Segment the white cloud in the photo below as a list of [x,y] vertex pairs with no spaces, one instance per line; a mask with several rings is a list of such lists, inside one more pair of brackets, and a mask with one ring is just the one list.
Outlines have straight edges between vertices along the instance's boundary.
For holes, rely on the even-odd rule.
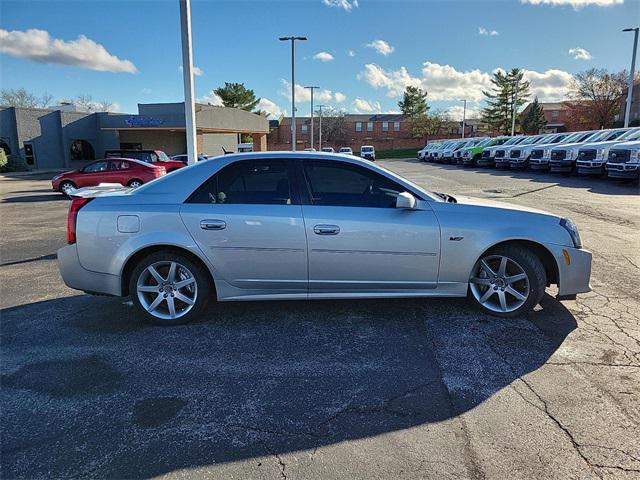
[[[314,92],[314,101],[321,103],[329,103],[334,102],[338,103],[343,102],[347,96],[340,92],[336,92],[326,89],[316,89]],[[296,103],[305,103],[310,101],[310,97],[311,95],[310,90],[299,84],[296,84],[295,91]],[[283,78],[281,81],[283,88],[279,93],[284,96],[291,102],[291,83]]]
[[467,119],[479,119],[481,116],[481,112],[478,108],[473,108],[467,105],[466,112],[466,116],[465,114],[463,106],[453,106],[446,109],[444,113],[445,113],[447,117],[454,121],[462,121],[463,116]]
[[147,95],[152,93],[152,89],[148,88],[143,88],[142,91],[143,94]]
[[68,41],[52,38],[46,30],[32,29],[24,31],[8,31],[0,28],[0,52],[16,57],[28,59],[39,63],[60,64],[81,67],[97,71],[102,71],[132,73],[137,73],[137,68],[131,61],[121,59],[111,54],[100,44],[81,34],[76,40]]
[[256,109],[267,112],[268,115],[274,118],[278,118],[282,115],[286,115],[286,110],[280,108],[276,103],[272,101],[267,98],[261,98],[257,105]]
[[597,6],[604,7],[623,4],[625,0],[521,0],[522,3],[537,5],[542,5],[563,6],[568,5],[576,9],[587,6]]
[[212,90],[208,93],[208,94],[196,100],[199,103],[205,104],[209,104],[215,106],[223,106],[223,103],[221,98]]
[[[194,65],[193,64],[192,71],[193,75],[196,76],[203,76],[206,74],[205,73],[201,68]],[[178,68],[180,72],[183,72],[183,66],[179,66]]]
[[390,55],[396,49],[384,40],[379,39],[375,40],[368,44],[366,44],[367,47],[375,49],[379,54],[386,56]]
[[318,60],[324,62],[328,62],[334,60],[334,56],[331,53],[324,51],[320,52],[319,52],[313,56],[313,59]]
[[478,31],[479,35],[484,36],[495,36],[499,35],[499,32],[495,30],[489,30],[484,27],[478,27]]
[[354,50],[348,50],[347,54],[348,54],[349,57],[355,57],[356,54]]
[[367,101],[361,98],[356,98],[352,103],[353,110],[358,113],[379,113],[381,110],[381,104],[376,101]]
[[326,6],[331,7],[335,7],[340,8],[348,12],[350,12],[353,8],[357,8],[359,5],[358,0],[322,0],[322,3]]
[[592,56],[590,52],[583,48],[577,47],[575,48],[571,48],[568,52],[574,59],[579,60],[591,60]]
[[[465,99],[478,102],[484,99],[482,91],[491,89],[491,73],[478,70],[460,71],[449,65],[443,65],[425,61],[420,76],[412,76],[405,67],[401,67],[397,70],[386,70],[375,64],[367,64],[358,77],[374,87],[386,89],[389,97],[400,97],[407,86],[419,87],[428,92],[428,101],[452,100]],[[530,81],[532,95],[537,95],[541,101],[549,101],[563,98],[566,94],[572,77],[570,73],[560,70],[551,69],[544,72],[524,70],[524,78]]]

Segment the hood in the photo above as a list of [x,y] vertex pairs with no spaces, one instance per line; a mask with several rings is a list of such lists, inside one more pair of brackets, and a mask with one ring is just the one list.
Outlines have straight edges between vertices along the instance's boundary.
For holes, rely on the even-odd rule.
[[475,206],[492,208],[524,212],[533,213],[556,218],[561,218],[546,211],[537,209],[494,200],[490,199],[465,196],[455,196],[457,204]]
[[563,145],[560,143],[549,143],[545,144],[541,144],[531,145],[527,146],[530,147],[532,149],[544,149],[557,147]]
[[598,148],[607,147],[613,145],[622,143],[618,140],[611,140],[609,141],[598,142],[588,143],[582,144],[582,147],[587,148]]
[[560,149],[564,149],[578,147],[585,145],[584,143],[579,142],[577,143],[561,144],[556,146],[555,148],[552,148],[552,150]]
[[125,187],[119,184],[105,184],[107,183],[96,186],[79,188],[73,191],[70,195],[73,198],[93,198],[107,196],[116,196],[125,194],[134,190],[129,187]]
[[615,146],[615,148],[623,148],[636,149],[640,148],[640,140],[635,140],[631,141],[618,143]]

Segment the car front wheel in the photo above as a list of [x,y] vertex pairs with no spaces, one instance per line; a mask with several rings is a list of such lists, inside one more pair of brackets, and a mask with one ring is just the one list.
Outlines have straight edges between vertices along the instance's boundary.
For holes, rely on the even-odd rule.
[[141,180],[135,179],[133,180],[131,180],[128,184],[128,186],[132,188],[136,188],[140,187],[143,183]]
[[130,278],[129,289],[133,303],[147,321],[159,325],[175,325],[187,323],[196,317],[204,310],[211,294],[211,288],[210,279],[204,267],[185,256],[171,252],[158,252],[143,258],[135,267]]
[[485,254],[478,260],[473,269],[469,281],[469,298],[478,307],[485,312],[495,316],[506,317],[514,317],[522,314],[534,308],[540,301],[544,293],[546,284],[546,276],[544,267],[541,261],[531,250],[517,246],[507,246],[496,249]]
[[76,189],[76,187],[72,182],[68,181],[63,181],[59,188],[59,189],[64,195],[68,196],[70,195],[72,191]]

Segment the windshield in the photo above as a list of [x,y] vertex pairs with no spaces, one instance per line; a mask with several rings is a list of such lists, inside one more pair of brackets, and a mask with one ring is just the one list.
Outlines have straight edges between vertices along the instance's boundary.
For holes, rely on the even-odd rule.
[[577,140],[586,134],[583,132],[577,132],[575,133],[574,133],[565,138],[563,143],[572,143],[578,141],[580,140]]
[[493,140],[491,138],[487,138],[483,140],[476,144],[477,148],[478,147],[484,146],[488,144]]
[[369,152],[373,151],[373,147],[361,147],[361,151],[365,152]]
[[521,137],[512,137],[505,141],[502,145],[504,146],[513,145],[522,140],[523,137],[519,136]]
[[619,137],[618,136],[618,140],[623,140],[627,141],[639,139],[640,137],[640,127],[639,129],[635,129],[627,132]]

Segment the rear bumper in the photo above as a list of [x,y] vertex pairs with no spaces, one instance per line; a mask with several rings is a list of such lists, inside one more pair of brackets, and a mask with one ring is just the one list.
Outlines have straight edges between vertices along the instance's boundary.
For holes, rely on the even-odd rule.
[[565,297],[577,294],[591,292],[590,281],[592,258],[592,253],[586,250],[552,244],[544,244],[549,249],[556,259],[559,274],[558,285],[558,297]]
[[64,282],[68,287],[90,293],[97,293],[116,296],[122,296],[121,285],[121,280],[120,276],[94,272],[86,269],[81,266],[79,259],[76,245],[72,244],[59,249],[57,253],[57,259],[60,272]]

